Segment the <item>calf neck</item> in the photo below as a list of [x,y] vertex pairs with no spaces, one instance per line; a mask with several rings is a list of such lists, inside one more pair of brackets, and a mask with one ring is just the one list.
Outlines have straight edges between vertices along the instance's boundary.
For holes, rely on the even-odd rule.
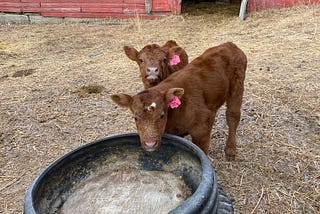
[[247,60],[245,54],[235,45],[229,42],[215,47],[210,48],[182,69],[174,73],[157,85],[132,96],[125,94],[116,94],[111,96],[112,100],[120,106],[129,108],[133,114],[138,132],[140,137],[142,147],[147,151],[153,151],[159,148],[161,144],[161,137],[165,132],[181,136],[190,134],[193,142],[197,145],[208,155],[211,131],[217,110],[225,103],[227,104],[226,115],[227,124],[229,128],[228,138],[226,143],[225,152],[227,160],[234,160],[236,153],[236,132],[240,119],[240,112],[242,101]]

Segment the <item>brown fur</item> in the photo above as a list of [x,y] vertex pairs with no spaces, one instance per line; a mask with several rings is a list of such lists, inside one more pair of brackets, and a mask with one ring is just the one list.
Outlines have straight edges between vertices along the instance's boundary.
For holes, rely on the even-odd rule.
[[[136,120],[136,124],[143,148],[148,151],[152,151],[158,148],[160,145],[161,136],[166,132],[180,136],[191,135],[193,143],[197,144],[207,155],[209,147],[211,130],[217,110],[226,102],[227,106],[226,115],[227,124],[229,128],[229,134],[226,144],[225,153],[227,160],[234,160],[236,153],[236,132],[240,119],[240,112],[244,88],[245,73],[247,65],[247,60],[245,55],[237,46],[230,42],[218,46],[207,49],[203,54],[195,59],[185,67],[167,78],[156,86],[139,93],[134,96],[123,94],[112,95],[112,100],[121,106],[130,108]],[[167,108],[174,95],[181,98],[182,104],[176,109]],[[151,107],[153,103],[157,103],[155,107]]]
[[[188,64],[188,56],[185,50],[179,46],[175,41],[169,39],[166,44],[161,47],[156,44],[146,45],[142,50],[138,51],[134,48],[130,46],[124,46],[124,51],[128,58],[134,61],[138,64],[140,71],[140,75],[145,88],[146,89],[156,85],[167,77],[174,72],[181,69]],[[180,62],[176,65],[170,65],[170,60],[174,54],[178,55],[180,58]]]

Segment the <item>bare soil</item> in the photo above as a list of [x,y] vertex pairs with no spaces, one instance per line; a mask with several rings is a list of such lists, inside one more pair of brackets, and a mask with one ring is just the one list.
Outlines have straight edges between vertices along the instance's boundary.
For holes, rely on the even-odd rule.
[[0,25],[0,213],[22,213],[24,198],[28,187],[38,174],[49,164],[64,154],[80,146],[102,137],[135,131],[134,122],[128,110],[117,107],[110,99],[111,94],[119,92],[134,94],[142,90],[143,86],[139,77],[137,65],[126,57],[123,50],[123,45],[132,45],[137,48],[142,48],[145,44],[154,43],[163,44],[168,40],[174,39],[186,50],[192,60],[208,48],[229,41],[235,42],[248,56],[248,64],[241,124],[238,130],[238,156],[234,162],[225,162],[224,151],[227,129],[223,107],[218,113],[212,135],[210,155],[220,183],[233,202],[236,213],[320,213],[320,79],[319,70],[320,48],[320,6],[299,6],[289,9],[270,10],[250,14],[244,23],[238,20],[239,3],[230,5],[206,3],[197,4],[185,2],[182,16],[172,16],[159,20],[142,20],[138,18],[125,20],[113,19],[90,23],[74,23],[23,25]]

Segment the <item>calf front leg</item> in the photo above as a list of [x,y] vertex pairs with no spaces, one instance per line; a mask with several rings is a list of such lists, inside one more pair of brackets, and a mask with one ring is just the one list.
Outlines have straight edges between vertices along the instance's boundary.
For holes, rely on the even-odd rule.
[[192,138],[192,142],[202,149],[205,154],[208,155],[209,151],[210,141],[210,136],[213,123],[213,121],[212,116],[208,121],[207,123],[200,123],[204,125],[196,126],[195,125],[190,134]]
[[192,142],[198,146],[199,147],[200,147],[203,152],[204,152],[207,156],[209,152],[210,138],[210,132],[208,133],[201,133],[191,134],[192,140]]

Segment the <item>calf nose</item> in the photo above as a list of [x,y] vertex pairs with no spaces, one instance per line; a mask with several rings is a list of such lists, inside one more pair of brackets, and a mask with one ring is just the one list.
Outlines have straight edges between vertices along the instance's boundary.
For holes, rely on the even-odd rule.
[[153,148],[156,144],[156,141],[148,141],[146,143],[145,141],[145,145],[149,148]]
[[144,144],[143,146],[144,150],[151,152],[157,149],[157,140],[149,139],[151,140],[145,140],[143,144]]
[[158,74],[159,72],[158,68],[156,67],[148,67],[147,70],[148,73],[153,74]]

